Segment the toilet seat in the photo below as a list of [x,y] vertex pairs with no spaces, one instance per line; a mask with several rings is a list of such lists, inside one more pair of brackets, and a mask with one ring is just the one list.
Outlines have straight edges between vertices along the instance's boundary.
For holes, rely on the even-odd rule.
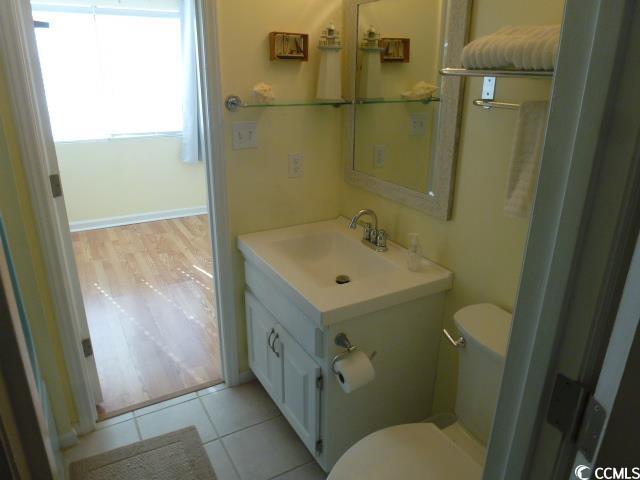
[[373,433],[354,444],[339,460],[331,471],[328,480],[387,480],[391,479],[416,480],[479,480],[482,475],[482,467],[432,423],[417,423],[393,426]]

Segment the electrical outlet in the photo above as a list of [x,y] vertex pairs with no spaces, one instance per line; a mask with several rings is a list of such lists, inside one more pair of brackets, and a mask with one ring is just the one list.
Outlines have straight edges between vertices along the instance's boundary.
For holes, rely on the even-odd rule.
[[374,145],[374,157],[373,161],[374,165],[374,168],[383,168],[385,164],[386,158],[386,145]]
[[257,122],[245,121],[247,122],[233,122],[232,128],[233,142],[233,150],[244,149],[253,149],[258,147],[257,128]]
[[289,178],[293,178],[302,177],[304,173],[304,158],[302,153],[292,153],[288,155],[288,174]]
[[424,112],[417,113],[412,113],[410,117],[410,136],[425,136],[427,132],[427,114]]

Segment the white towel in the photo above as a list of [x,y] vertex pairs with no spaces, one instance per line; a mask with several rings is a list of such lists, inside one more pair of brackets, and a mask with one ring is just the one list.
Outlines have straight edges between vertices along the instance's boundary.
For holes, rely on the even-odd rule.
[[516,125],[516,130],[512,150],[512,156],[509,168],[506,198],[504,209],[507,215],[523,218],[527,218],[529,214],[535,193],[539,169],[539,165],[547,118],[548,103],[543,101],[532,101],[523,103],[520,107]]
[[466,45],[462,53],[462,63],[465,68],[488,69],[546,70],[553,70],[555,66],[560,34],[560,25],[551,25],[549,26],[508,26],[501,29],[492,34],[481,37]]

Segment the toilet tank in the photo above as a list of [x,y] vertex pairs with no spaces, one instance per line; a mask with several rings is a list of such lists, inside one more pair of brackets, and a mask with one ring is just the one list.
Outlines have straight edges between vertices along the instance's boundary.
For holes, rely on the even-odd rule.
[[479,304],[465,307],[454,314],[454,321],[460,333],[466,339],[465,347],[459,349],[459,369],[456,405],[456,413],[460,423],[483,443],[487,444],[497,402],[497,398],[506,354],[511,323],[511,314],[492,304]]

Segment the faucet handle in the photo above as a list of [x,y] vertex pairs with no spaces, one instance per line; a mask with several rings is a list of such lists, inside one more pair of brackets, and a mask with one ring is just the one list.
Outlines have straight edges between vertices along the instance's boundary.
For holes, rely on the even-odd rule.
[[370,222],[367,222],[363,223],[363,240],[365,240],[369,241],[370,239],[371,234],[372,230],[372,226]]
[[384,229],[380,229],[377,231],[377,235],[375,243],[378,248],[385,249],[386,251],[387,245],[387,239],[389,238],[388,235]]

